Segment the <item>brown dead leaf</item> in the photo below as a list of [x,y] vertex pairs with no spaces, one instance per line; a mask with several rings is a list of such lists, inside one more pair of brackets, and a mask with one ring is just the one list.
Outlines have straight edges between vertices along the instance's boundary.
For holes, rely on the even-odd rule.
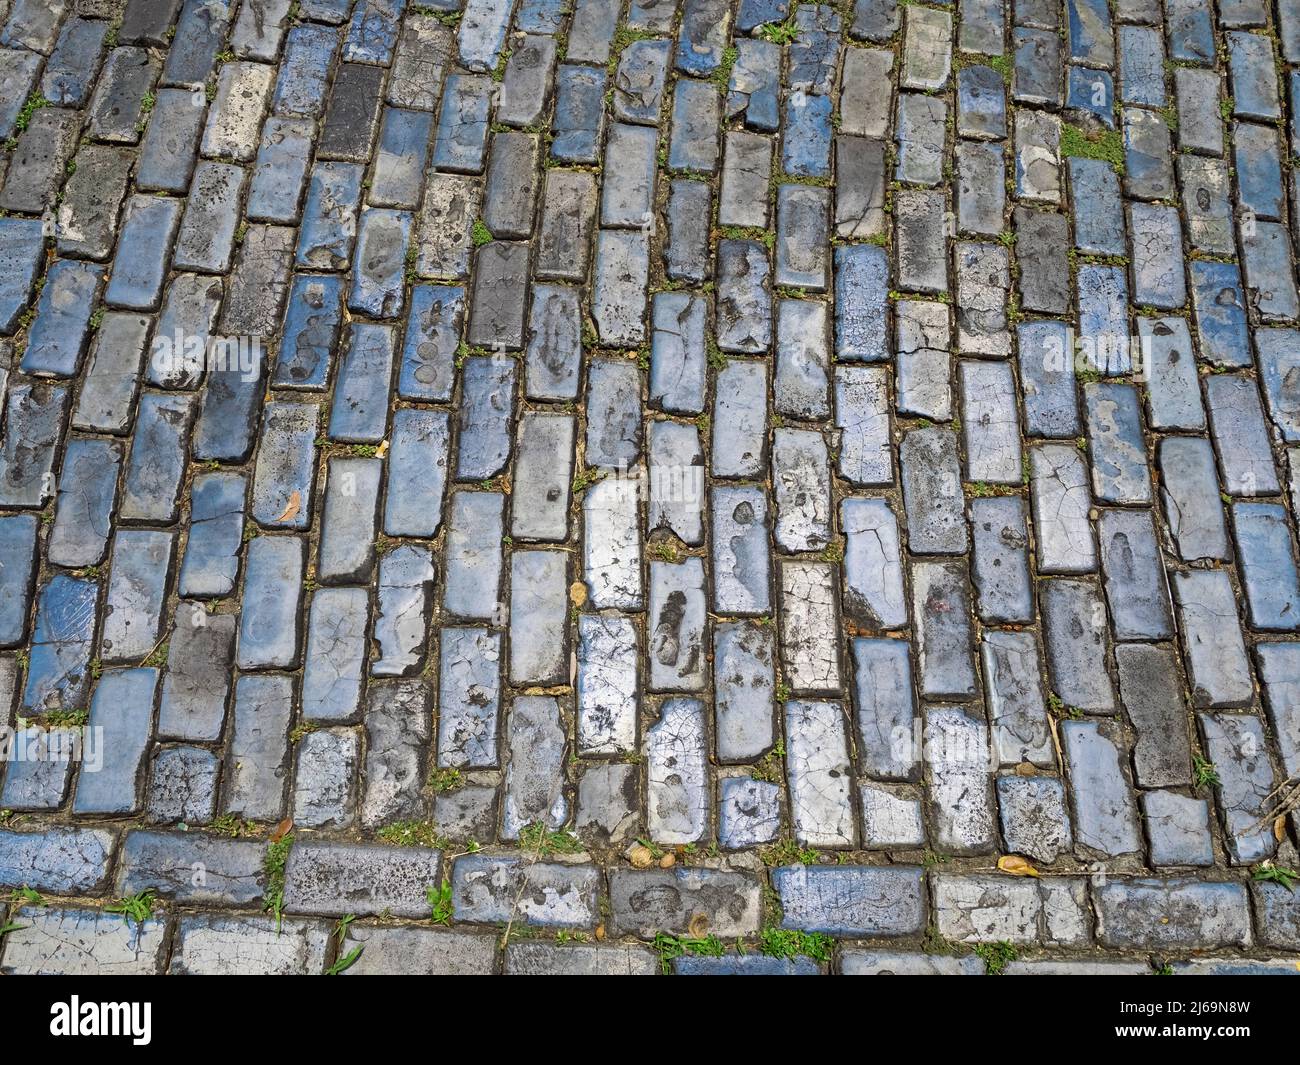
[[627,853],[627,857],[634,868],[642,869],[649,868],[653,861],[653,855],[649,848],[640,844],[636,844],[629,849]]
[[602,941],[605,939],[606,935],[605,925],[603,924],[598,924],[595,930],[595,937],[597,941]]
[[583,581],[577,580],[570,585],[569,594],[570,599],[573,605],[580,607],[586,603],[588,596],[587,587]]
[[1286,815],[1281,815],[1276,818],[1273,823],[1273,834],[1276,841],[1280,843],[1284,840],[1286,832]]
[[708,916],[702,912],[698,912],[692,915],[688,927],[688,932],[691,937],[700,938],[707,934],[709,927],[709,923]]
[[287,817],[279,823],[271,833],[270,839],[272,843],[280,843],[284,838],[293,829],[293,822],[291,817]]
[[997,868],[1002,872],[1016,876],[1039,877],[1039,872],[1024,858],[1014,855],[1004,855],[998,859]]
[[1015,765],[1015,775],[1022,777],[1031,777],[1037,775],[1037,769],[1032,763],[1022,762]]
[[284,510],[275,520],[276,523],[288,522],[294,520],[300,513],[302,502],[301,492],[295,489],[290,495],[289,500]]
[[389,448],[389,441],[386,439],[380,443],[376,449],[375,456],[381,459],[385,457]]

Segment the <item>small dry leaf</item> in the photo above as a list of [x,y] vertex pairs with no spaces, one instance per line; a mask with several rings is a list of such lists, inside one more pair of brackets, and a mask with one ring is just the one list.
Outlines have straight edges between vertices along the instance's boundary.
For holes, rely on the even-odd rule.
[[1032,763],[1024,762],[1016,764],[1015,771],[1016,775],[1022,777],[1031,777],[1037,775],[1037,769]]
[[289,500],[284,510],[275,520],[276,523],[287,522],[294,520],[300,512],[302,499],[300,490],[294,490],[290,495]]
[[690,936],[698,938],[707,934],[709,927],[709,923],[708,916],[702,912],[693,913],[688,926]]
[[668,852],[663,854],[659,861],[659,866],[665,869],[670,868],[675,865],[676,857],[672,852]]
[[293,822],[291,817],[287,817],[278,824],[272,832],[270,838],[272,843],[280,843],[284,838],[293,829]]
[[1030,863],[1023,858],[1015,855],[1004,855],[997,861],[997,868],[1001,871],[1010,875],[1021,876],[1038,877],[1039,873]]
[[640,844],[631,847],[627,853],[627,857],[634,868],[644,869],[649,867],[654,863],[653,855],[649,848]]
[[1286,815],[1280,815],[1273,821],[1273,834],[1276,841],[1280,843],[1284,840],[1286,832]]
[[597,941],[604,941],[606,934],[604,923],[597,925],[594,935]]
[[389,448],[389,442],[386,438],[377,446],[375,456],[381,459],[385,457]]
[[587,588],[585,582],[579,580],[574,582],[570,585],[569,594],[570,600],[575,606],[580,607],[586,603],[588,596]]

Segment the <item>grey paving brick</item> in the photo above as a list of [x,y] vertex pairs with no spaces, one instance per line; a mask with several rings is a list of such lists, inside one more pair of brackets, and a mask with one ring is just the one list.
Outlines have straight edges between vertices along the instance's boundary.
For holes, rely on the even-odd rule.
[[1219,459],[1223,484],[1230,495],[1253,496],[1272,493],[1280,489],[1271,455],[1268,430],[1264,418],[1258,390],[1250,378],[1238,375],[1214,375],[1206,383],[1205,392],[1212,436]]
[[699,444],[699,431],[692,425],[685,425],[677,421],[654,421],[646,434],[646,447],[650,476],[650,504],[646,523],[651,533],[665,528],[688,546],[700,546],[706,538],[702,512],[705,508],[705,456]]
[[453,910],[458,920],[496,924],[511,918],[526,925],[566,928],[593,928],[597,921],[597,869],[590,865],[565,865],[543,862],[530,864],[525,875],[520,858],[482,855],[467,855],[455,859],[451,880]]
[[968,541],[962,503],[961,478],[956,438],[949,430],[934,427],[910,431],[905,435],[899,448],[904,501],[907,509],[910,548],[918,553],[964,554]]
[[1041,594],[1049,675],[1053,690],[1066,705],[1083,711],[1108,712],[1114,709],[1114,693],[1107,670],[1108,646],[1105,609],[1096,582],[1090,579],[1061,579],[1045,583]]
[[970,505],[970,518],[973,536],[973,576],[981,619],[991,623],[1028,622],[1034,616],[1033,595],[1027,557],[1028,538],[1024,502],[1015,497],[972,498]]
[[721,937],[751,934],[760,926],[760,883],[742,871],[679,867],[668,870],[615,868],[609,874],[609,891],[612,910],[611,929],[617,934],[628,934],[649,940],[660,931],[683,935],[697,914],[701,915],[714,934]]
[[[596,208],[596,185],[591,175],[581,171],[550,169],[546,171],[540,227],[538,234],[536,271],[539,277],[551,277],[572,282],[585,281],[590,254],[591,238]],[[535,291],[534,302],[536,307],[537,296]]]
[[1098,940],[1103,946],[1156,949],[1174,949],[1230,947],[1248,947],[1253,943],[1246,889],[1235,883],[1205,883],[1183,878],[1166,879],[1113,880],[1092,890],[1096,906]]
[[961,561],[928,561],[914,563],[912,567],[912,606],[922,695],[931,697],[960,698],[974,694],[976,687],[973,654],[967,568]]
[[1263,693],[1263,704],[1278,745],[1284,770],[1293,775],[1300,757],[1300,723],[1297,719],[1296,705],[1291,695],[1297,681],[1297,652],[1294,644],[1280,642],[1259,643],[1255,650]]
[[177,940],[168,971],[175,974],[215,975],[222,974],[261,975],[316,974],[324,970],[331,928],[325,921],[304,921],[291,918],[282,921],[260,916],[236,917],[213,914],[188,915],[178,923]]
[[858,936],[888,936],[909,934],[923,927],[926,907],[923,894],[921,870],[915,867],[823,866],[794,866],[774,869],[772,879],[783,906],[783,927],[813,932]]
[[[638,644],[636,631],[628,618],[584,614],[579,617],[578,633],[576,698],[577,702],[577,745],[583,755],[610,754],[632,751],[636,746],[637,716]],[[613,780],[598,784],[594,780],[590,786],[596,795],[615,788]],[[580,823],[585,790],[580,795]],[[627,782],[619,782],[620,789]]]
[[[356,63],[340,63],[335,73],[317,148],[318,158],[361,162],[368,156],[375,134],[381,106],[381,88],[384,76],[383,68]],[[450,88],[444,98],[444,114],[448,119],[448,137],[455,137],[458,132],[472,140],[475,133],[463,131],[457,123],[465,120],[450,103],[452,92]]]
[[722,762],[749,761],[760,756],[772,747],[775,738],[774,723],[775,694],[773,634],[767,627],[744,622],[722,622],[716,626],[714,635],[715,713],[717,755]]
[[5,959],[0,971],[14,975],[47,975],[80,976],[155,974],[162,970],[167,949],[166,922],[155,917],[133,926],[123,922],[118,915],[93,910],[28,907],[12,916],[22,918],[8,935]]
[[502,81],[496,116],[500,123],[515,126],[530,126],[535,124],[549,104],[553,90],[553,82],[557,51],[556,41],[552,37],[527,33],[512,46]]
[[[779,128],[780,66],[781,55],[779,46],[765,39],[739,39],[736,43],[736,58],[728,81],[725,113],[728,119],[743,116],[745,127],[765,132],[774,132]],[[880,104],[887,108],[887,99]]]
[[699,558],[689,558],[680,563],[650,562],[650,610],[647,633],[650,662],[648,682],[652,691],[699,691],[705,685],[707,625],[705,601],[705,581],[702,562]]
[[646,730],[643,744],[646,766],[647,832],[654,842],[671,845],[695,843],[708,831],[710,798],[708,789],[706,735],[703,703],[696,699],[672,698],[662,702],[658,720]]
[[897,519],[885,501],[876,499],[844,499],[841,503],[841,526],[846,538],[843,575],[844,589],[844,611],[851,620],[866,629],[890,629],[906,626],[908,617],[904,588]]
[[288,735],[293,708],[293,680],[285,675],[241,676],[236,684],[233,708],[233,726],[227,764],[223,772],[222,806],[225,811],[256,820],[274,821],[284,814],[286,789],[289,781]]

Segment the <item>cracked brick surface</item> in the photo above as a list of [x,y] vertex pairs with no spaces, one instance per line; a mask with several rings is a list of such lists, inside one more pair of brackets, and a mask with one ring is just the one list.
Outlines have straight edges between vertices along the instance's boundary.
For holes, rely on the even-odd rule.
[[[982,973],[992,943],[1010,972],[1295,972],[1300,954],[1300,895],[1287,890],[1300,830],[1300,310],[1292,248],[1299,237],[1300,2],[1020,0],[431,0],[0,0],[0,889],[0,972]],[[108,905],[128,896],[152,900],[148,919],[125,923]]]

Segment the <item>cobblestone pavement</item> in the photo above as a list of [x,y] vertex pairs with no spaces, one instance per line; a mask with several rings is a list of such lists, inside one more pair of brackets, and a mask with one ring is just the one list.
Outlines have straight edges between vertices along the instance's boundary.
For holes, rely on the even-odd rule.
[[1300,763],[1300,596],[1294,542],[1300,471],[1300,310],[1291,251],[1299,233],[1300,0],[960,0],[955,9],[889,0],[513,0],[59,0],[0,0],[0,567],[0,695],[9,757],[0,792],[3,971],[816,972],[1297,971],[1300,948],[1294,786]]

